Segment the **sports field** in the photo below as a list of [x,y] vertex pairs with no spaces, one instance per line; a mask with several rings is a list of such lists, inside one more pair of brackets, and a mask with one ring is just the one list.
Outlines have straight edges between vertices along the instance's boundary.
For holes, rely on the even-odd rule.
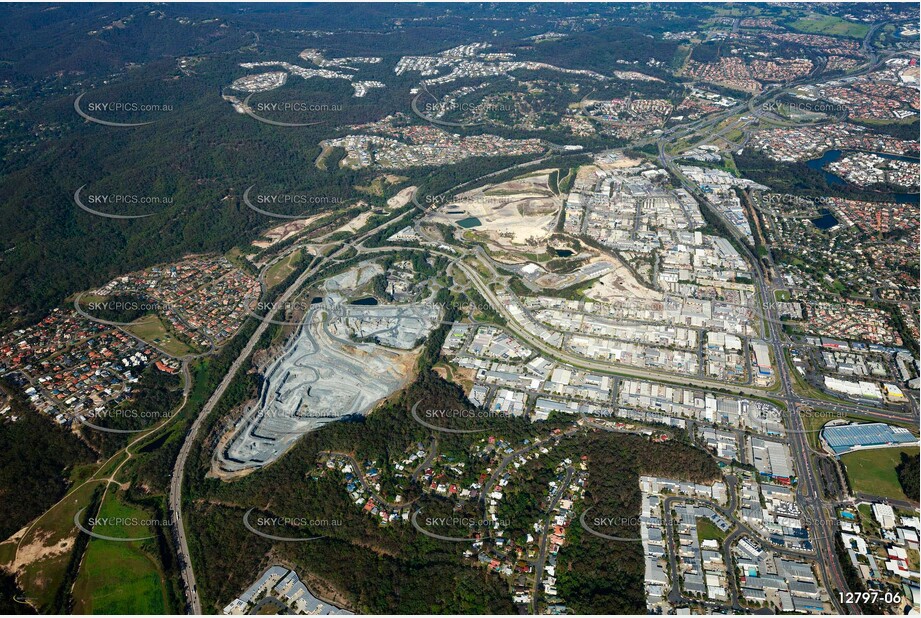
[[907,500],[898,480],[896,469],[900,462],[900,453],[904,452],[912,456],[918,457],[919,447],[906,447],[894,448],[869,449],[848,453],[842,456],[841,460],[845,467],[853,491],[902,500]]

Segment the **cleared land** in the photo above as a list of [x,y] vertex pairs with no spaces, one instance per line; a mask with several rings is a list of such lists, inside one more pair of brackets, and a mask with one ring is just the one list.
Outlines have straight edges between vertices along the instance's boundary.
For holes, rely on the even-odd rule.
[[302,255],[302,250],[295,250],[285,258],[280,260],[274,264],[266,271],[265,278],[266,289],[270,289],[277,285],[293,272]]
[[719,529],[709,518],[697,518],[697,533],[699,542],[702,543],[703,541],[713,539],[718,541],[721,545],[728,534]]
[[100,483],[92,482],[81,487],[43,514],[23,536],[14,561],[8,568],[17,575],[17,580],[25,595],[37,609],[43,613],[53,612],[55,596],[64,579],[78,533],[73,521],[74,516],[80,509],[89,506],[94,491],[100,487]]
[[440,208],[430,216],[432,221],[457,225],[461,221],[474,221],[475,225],[465,225],[461,227],[471,227],[479,238],[487,242],[491,251],[516,251],[540,245],[552,234],[561,205],[561,201],[550,188],[548,182],[550,173],[556,170],[546,170],[534,174],[459,194],[455,200]]

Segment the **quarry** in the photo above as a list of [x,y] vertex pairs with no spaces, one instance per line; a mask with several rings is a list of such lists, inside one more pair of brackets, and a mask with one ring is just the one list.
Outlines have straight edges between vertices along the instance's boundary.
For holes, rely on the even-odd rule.
[[281,353],[265,367],[263,384],[257,400],[246,405],[238,420],[221,440],[215,453],[212,469],[214,475],[227,478],[247,473],[273,462],[294,445],[301,436],[332,421],[369,413],[377,403],[404,386],[411,379],[417,354],[414,350],[441,321],[441,309],[437,304],[426,302],[396,305],[386,304],[375,305],[349,304],[348,297],[384,270],[376,263],[364,263],[325,281],[323,301],[313,304]]

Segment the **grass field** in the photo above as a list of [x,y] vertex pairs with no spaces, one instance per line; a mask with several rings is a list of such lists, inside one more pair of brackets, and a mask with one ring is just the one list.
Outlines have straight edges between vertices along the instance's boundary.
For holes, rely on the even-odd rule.
[[719,529],[709,518],[697,518],[697,534],[699,542],[702,543],[706,540],[713,539],[717,540],[721,546],[728,534]]
[[302,250],[295,250],[286,258],[280,260],[274,264],[266,271],[265,278],[266,289],[270,289],[282,282],[294,270],[295,266],[302,254]]
[[841,460],[845,467],[853,491],[903,500],[908,500],[899,484],[895,468],[900,462],[900,453],[904,452],[911,456],[918,456],[919,447],[886,448],[865,450],[848,453],[842,456]]
[[181,356],[195,351],[192,348],[173,336],[160,318],[154,315],[149,315],[141,318],[125,328],[138,337],[146,341],[154,344],[174,356]]
[[0,543],[0,565],[6,565],[11,563],[15,557],[16,546],[15,542],[9,541],[8,542]]
[[[74,612],[86,614],[166,614],[165,582],[157,562],[145,551],[145,547],[154,551],[153,540],[129,542],[119,542],[91,538],[83,562],[73,587]],[[114,518],[150,520],[152,516],[143,510],[120,501],[114,492],[110,491],[100,510],[99,519]],[[114,523],[99,523],[93,528],[94,532],[114,537],[135,538],[150,536],[152,532],[148,525],[132,525],[136,522]]]
[[869,536],[874,536],[878,537],[880,533],[879,525],[872,513],[872,505],[865,503],[857,505],[859,506],[857,507],[860,519],[860,524],[864,532]]
[[726,140],[733,142],[738,142],[742,138],[744,134],[740,129],[734,128],[727,132],[723,137]]
[[23,566],[20,584],[26,597],[44,613],[53,612],[53,603],[58,589],[63,582],[77,532],[73,521],[75,513],[90,504],[93,493],[102,484],[93,482],[81,487],[40,517],[31,531],[25,535],[20,545],[20,558],[29,557],[30,563]]
[[807,16],[792,22],[790,25],[792,28],[801,32],[837,36],[842,36],[861,39],[866,36],[869,29],[868,25],[855,23],[830,15],[818,15],[817,14]]
[[789,290],[775,290],[774,294],[776,301],[781,302],[789,302],[792,298],[791,294]]
[[69,482],[74,486],[78,485],[90,478],[99,469],[99,464],[94,462],[92,463],[78,465],[70,469]]

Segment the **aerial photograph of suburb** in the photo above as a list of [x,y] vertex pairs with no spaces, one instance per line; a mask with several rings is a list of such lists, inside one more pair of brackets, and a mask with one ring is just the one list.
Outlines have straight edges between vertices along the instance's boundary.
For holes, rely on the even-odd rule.
[[921,419],[921,153],[921,2],[129,2],[0,2],[0,616],[485,615],[921,615]]

